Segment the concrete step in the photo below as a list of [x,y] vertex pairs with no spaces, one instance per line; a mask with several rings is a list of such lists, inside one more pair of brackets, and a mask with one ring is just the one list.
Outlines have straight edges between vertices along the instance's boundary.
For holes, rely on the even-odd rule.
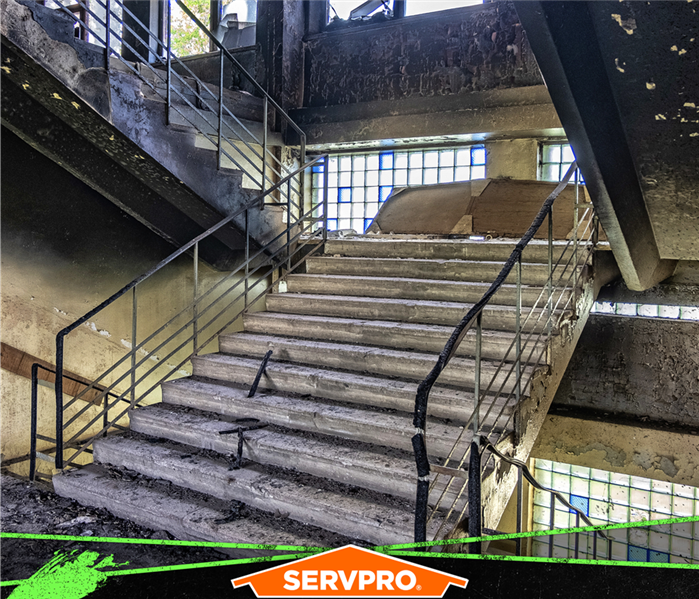
[[[480,260],[506,262],[519,240],[497,240],[483,241],[438,239],[398,239],[382,235],[327,240],[325,248],[325,255],[338,255],[350,257],[391,258],[395,257],[440,260]],[[548,264],[548,243],[533,239],[522,254],[523,262],[537,262],[541,264]],[[555,242],[553,248],[554,261],[558,260],[566,248],[567,243]],[[566,259],[573,249],[567,248]]]
[[[353,296],[318,295],[291,293],[272,293],[266,296],[266,307],[269,312],[345,318],[350,318],[425,324],[433,324],[452,327],[458,324],[472,306],[468,303],[428,301],[424,300],[402,300],[390,298],[368,298]],[[516,314],[513,308],[494,305],[488,305],[483,312],[483,329],[514,332],[516,325]],[[522,324],[525,332],[534,330],[538,332],[544,329],[547,316],[543,309],[534,309],[531,316],[526,320],[529,310],[525,310]]]
[[[273,350],[271,361],[283,361],[315,366],[416,380],[422,381],[434,366],[439,356],[433,354],[403,351],[385,348],[318,341],[249,333],[236,333],[219,337],[219,347],[222,352],[238,356],[262,358],[268,350]],[[454,357],[438,378],[442,384],[471,389],[474,385],[476,364],[474,359]],[[516,374],[506,367],[498,370],[498,363],[482,360],[481,365],[481,384],[484,389],[492,384],[493,392],[501,388],[508,394],[514,387]],[[531,367],[525,367],[523,376],[527,379],[531,373]]]
[[134,470],[149,477],[158,477],[180,486],[227,501],[239,501],[264,511],[281,513],[294,520],[345,535],[349,532],[355,537],[378,545],[409,542],[412,538],[414,513],[410,502],[390,501],[381,502],[377,496],[351,496],[342,488],[332,491],[324,488],[320,479],[299,481],[295,474],[271,471],[255,463],[232,471],[225,460],[190,453],[187,446],[177,446],[165,443],[154,444],[126,437],[115,436],[101,441],[95,448],[95,460]]
[[[263,429],[244,432],[243,457],[257,463],[292,469],[345,484],[355,485],[382,493],[388,493],[409,499],[414,499],[416,470],[414,457],[407,452],[354,442],[344,443],[340,439],[306,435],[283,429]],[[222,419],[212,413],[189,409],[183,410],[174,405],[157,404],[132,411],[130,428],[136,432],[224,454],[237,454],[238,434],[219,435],[219,431],[232,430],[236,425]]]
[[[258,312],[244,315],[244,328],[246,332],[268,334],[330,341],[437,353],[441,352],[453,331],[453,327],[371,320],[365,320],[346,318],[333,318],[307,315],[285,314],[269,312]],[[496,331],[483,331],[482,356],[487,359],[500,360],[506,356],[514,339],[514,334]],[[476,335],[475,330],[470,330],[457,350],[459,356],[475,356]]]
[[[234,418],[256,418],[264,422],[287,428],[340,437],[346,439],[385,446],[412,452],[411,438],[415,434],[411,415],[407,414],[363,409],[303,398],[294,398],[260,391],[252,398],[248,398],[246,390],[194,379],[182,379],[163,384],[163,399],[165,403],[190,407]],[[440,420],[430,419],[430,452],[436,457],[444,457],[448,455],[455,443],[459,440],[459,448],[468,446],[471,436],[470,430],[463,432],[463,428]]]
[[[80,469],[64,471],[53,477],[54,489],[59,495],[77,500],[81,504],[105,509],[116,516],[155,530],[165,530],[178,539],[224,543],[245,543],[296,546],[341,546],[347,543],[348,538],[307,526],[303,526],[283,518],[269,516],[263,512],[256,512],[246,517],[227,522],[221,522],[230,514],[231,504],[214,498],[176,487],[162,481],[130,476],[122,476],[96,464],[91,464]],[[225,551],[237,557],[249,557],[277,553],[262,550],[240,549],[230,549]]]
[[[260,388],[283,393],[295,393],[363,405],[399,410],[412,415],[418,382],[369,376],[291,364],[269,362],[265,374],[260,381]],[[211,354],[193,358],[193,375],[240,385],[251,385],[260,366],[260,360],[220,354]],[[437,384],[431,391],[427,414],[441,418],[447,418],[460,423],[466,423],[474,408],[474,396],[472,391],[448,388]],[[498,398],[485,422],[492,425],[495,414],[503,413],[506,419],[512,412],[505,398]],[[493,403],[492,395],[483,401],[481,413],[483,419]],[[164,402],[170,388],[167,383],[164,387]],[[242,397],[248,392],[239,392]],[[177,383],[184,386],[189,383]]]
[[[366,276],[304,274],[294,274],[287,278],[287,292],[298,293],[360,296],[365,297],[411,299],[439,301],[456,301],[470,303],[476,303],[488,290],[491,284],[460,281],[451,281],[428,279]],[[547,293],[544,287],[534,287],[523,285],[521,293],[522,306],[545,305]],[[517,286],[508,284],[500,288],[491,301],[495,304],[515,306],[517,301]],[[564,294],[564,302],[569,297],[567,290]],[[557,292],[556,299],[561,295]]]
[[[501,271],[504,262],[455,260],[434,260],[406,258],[378,258],[370,259],[359,257],[335,257],[326,255],[310,257],[306,263],[306,273],[311,274],[367,276],[382,277],[396,277],[422,279],[492,283]],[[539,263],[522,265],[522,282],[527,285],[544,285],[548,278],[548,265]],[[511,284],[516,284],[515,273],[513,269],[506,281]]]

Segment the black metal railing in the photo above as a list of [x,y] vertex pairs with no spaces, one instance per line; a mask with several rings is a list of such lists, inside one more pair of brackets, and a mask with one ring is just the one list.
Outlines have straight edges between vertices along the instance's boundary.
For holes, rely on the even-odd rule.
[[[468,513],[469,534],[473,537],[481,536],[481,500],[469,501],[470,498],[480,498],[481,476],[471,476],[466,473],[481,472],[489,465],[480,463],[480,438],[485,437],[496,446],[510,436],[515,411],[529,391],[538,366],[546,356],[547,344],[565,318],[574,319],[579,310],[589,310],[589,306],[578,306],[580,273],[597,241],[597,221],[590,204],[580,204],[578,164],[573,163],[562,180],[545,201],[529,229],[516,245],[498,276],[481,299],[468,312],[455,328],[431,371],[418,387],[413,421],[416,431],[412,439],[418,474],[415,517],[415,542],[427,541],[428,528],[435,539],[455,529]],[[473,409],[448,455],[440,464],[430,462],[426,437],[428,405],[430,391],[466,336],[475,327],[475,361]],[[492,298],[514,271],[516,281],[515,335],[496,369],[483,370],[483,316]],[[548,221],[547,248],[547,276],[539,294],[527,312],[522,307],[523,265],[522,255],[544,222]],[[572,236],[566,243],[553,243],[553,203],[575,174],[575,195]],[[580,205],[586,206],[581,219],[579,212]]]
[[[537,490],[550,494],[550,515],[549,530],[555,530],[555,502],[557,501],[575,513],[576,522],[574,527],[579,528],[581,519],[589,527],[595,526],[582,510],[568,502],[563,495],[556,491],[545,487],[538,482],[525,463],[520,460],[504,455],[486,437],[480,437],[479,444],[481,454],[487,450],[501,460],[516,467],[518,471],[518,478],[516,491],[517,495],[517,509],[516,530],[517,534],[523,532],[522,516],[523,506],[523,480],[525,480]],[[598,549],[597,541],[599,536],[607,545],[607,556],[612,556],[612,539],[599,529],[592,531],[593,538],[592,555],[593,560],[597,559]],[[580,533],[576,531],[574,545],[574,559],[580,558]],[[549,535],[548,540],[548,556],[553,557],[554,535]],[[522,555],[521,538],[516,538],[516,555]],[[474,542],[474,549],[478,552],[478,544]]]
[[[91,447],[92,443],[113,428],[136,406],[142,403],[164,382],[177,374],[183,366],[218,337],[221,332],[231,327],[279,281],[320,250],[327,237],[326,216],[312,216],[317,207],[303,213],[266,245],[251,253],[251,238],[246,227],[245,260],[236,270],[221,274],[220,279],[203,291],[199,284],[199,244],[242,214],[247,224],[250,210],[258,210],[267,196],[328,157],[324,155],[315,158],[289,175],[247,204],[183,246],[58,333],[56,337],[56,371],[55,392],[56,402],[55,467],[78,466],[76,459]],[[128,352],[110,366],[81,391],[67,401],[62,398],[66,337],[124,296],[131,296],[131,346]],[[138,290],[141,285],[185,253],[193,255],[192,284],[192,301],[146,336],[138,338]],[[77,444],[76,451],[64,460],[64,450]],[[114,409],[121,401],[129,404],[122,410]],[[96,404],[102,401],[103,407],[95,411]],[[66,419],[65,415],[70,408],[74,412]],[[88,393],[95,396],[85,402]],[[66,432],[71,426],[74,430],[70,434]],[[80,406],[80,399],[87,405]]]
[[[270,124],[281,132],[285,127],[294,131],[300,148],[298,164],[304,164],[306,157],[306,135],[255,79],[190,10],[182,0],[174,0],[182,11],[218,51],[218,87],[202,81],[182,58],[172,51],[172,1],[165,2],[165,39],[145,25],[123,0],[75,0],[70,7],[57,3],[56,8],[74,20],[84,39],[105,49],[105,69],[112,69],[111,60],[115,58],[166,103],[166,118],[169,125],[174,114],[178,114],[182,124],[194,128],[201,137],[216,150],[218,168],[222,168],[226,158],[232,167],[245,173],[254,189],[264,192],[299,166],[286,164],[276,153],[269,139]],[[257,93],[261,103],[261,132],[254,132],[255,124],[236,115],[235,98],[223,86],[225,65],[230,65]],[[302,209],[303,180],[291,182],[286,189],[277,188],[276,194],[268,196],[269,203],[298,211]],[[124,58],[123,53],[128,53],[131,60]]]

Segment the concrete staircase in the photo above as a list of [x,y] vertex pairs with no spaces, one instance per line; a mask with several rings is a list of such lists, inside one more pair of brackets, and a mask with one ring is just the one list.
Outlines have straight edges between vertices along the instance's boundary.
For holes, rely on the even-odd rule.
[[[130,433],[99,439],[94,446],[94,465],[53,477],[57,492],[154,528],[164,528],[177,537],[221,541],[322,545],[355,542],[382,544],[412,542],[416,477],[411,441],[414,432],[412,417],[417,384],[429,372],[455,325],[486,290],[513,248],[514,243],[358,237],[328,240],[324,255],[308,259],[305,273],[288,275],[284,291],[267,295],[265,311],[245,315],[243,331],[219,337],[220,353],[197,356],[193,361],[193,376],[163,384],[161,403],[132,410]],[[462,430],[473,410],[475,333],[469,333],[430,395],[428,446],[434,464],[448,456],[456,441],[464,451],[472,438]],[[493,378],[508,391],[514,384],[495,369],[513,341],[515,286],[508,280],[484,315],[482,388]],[[535,243],[524,252],[523,305],[533,305],[547,278],[548,246]],[[513,417],[506,426],[486,417],[486,425],[502,450],[517,454]],[[254,418],[269,426],[243,433],[243,468],[233,469],[239,434],[219,434],[245,424],[236,420]],[[514,408],[502,398],[489,397],[481,412],[511,416]],[[268,350],[273,352],[256,395],[249,399],[248,391]],[[546,356],[543,343],[524,367],[530,375]],[[459,505],[463,478],[446,493]],[[428,538],[436,532],[440,523],[437,517],[428,526]],[[536,333],[543,327],[543,319],[529,326]],[[438,496],[445,484],[439,483],[433,493]]]

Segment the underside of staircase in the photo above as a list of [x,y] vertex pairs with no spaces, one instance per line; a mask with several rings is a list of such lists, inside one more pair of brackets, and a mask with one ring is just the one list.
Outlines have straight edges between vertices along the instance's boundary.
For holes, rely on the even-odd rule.
[[[377,545],[413,542],[416,475],[411,439],[415,432],[412,420],[417,385],[429,372],[456,324],[489,287],[513,249],[515,242],[359,236],[327,240],[323,254],[308,259],[304,272],[287,276],[277,291],[266,296],[266,311],[245,314],[243,331],[220,336],[219,352],[193,358],[193,376],[163,384],[162,403],[132,409],[129,432],[96,440],[93,464],[53,476],[57,493],[184,539],[333,547],[350,541]],[[576,318],[560,320],[548,348],[543,334],[521,367],[533,382],[519,406],[506,396],[515,383],[496,368],[514,341],[516,290],[513,277],[507,280],[483,314],[481,389],[485,389],[492,379],[507,392],[497,399],[487,393],[479,411],[488,437],[503,452],[526,460],[592,303],[588,269],[581,269]],[[428,412],[427,445],[431,463],[444,464],[455,444],[463,454],[473,436],[466,426],[473,412],[476,335],[472,329],[432,390]],[[548,278],[548,245],[532,241],[523,254],[522,305],[532,306]],[[511,469],[489,468],[483,494],[487,525],[495,528],[513,489]],[[466,499],[464,478],[453,481],[445,495],[460,510]],[[440,530],[442,514],[438,509],[428,525],[428,538],[448,535],[452,530]],[[532,318],[523,328],[535,336],[545,328],[545,319]],[[247,397],[268,351],[272,352],[254,396]],[[242,434],[242,464],[236,461],[241,427],[252,428]],[[433,506],[445,485],[437,483],[429,498]],[[554,297],[565,305],[570,289]],[[565,248],[554,244],[555,260]]]

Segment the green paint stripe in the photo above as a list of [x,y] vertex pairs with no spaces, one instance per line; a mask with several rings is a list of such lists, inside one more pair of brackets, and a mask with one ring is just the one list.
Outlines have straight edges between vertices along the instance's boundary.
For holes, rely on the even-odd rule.
[[136,544],[195,547],[204,548],[208,547],[213,548],[250,549],[273,551],[314,552],[320,552],[328,549],[323,547],[313,547],[257,544],[235,543],[206,542],[171,540],[124,538],[79,536],[0,532],[0,538],[10,538],[55,541],[67,541]]
[[158,567],[134,569],[128,570],[117,570],[105,572],[109,577],[137,574],[144,574],[166,572],[183,570],[197,568],[205,568],[236,565],[243,564],[267,562],[305,558],[318,553],[313,551],[293,554],[266,556],[260,556],[249,558],[243,558],[210,562],[205,562]]
[[649,521],[603,525],[562,529],[535,531],[497,535],[482,537],[470,537],[459,539],[452,539],[380,546],[376,547],[376,551],[388,551],[421,547],[427,547],[499,540],[530,538],[535,537],[588,532],[632,528],[646,528],[654,526],[673,524],[679,524],[699,521],[699,516],[691,516],[693,517],[672,518]]

